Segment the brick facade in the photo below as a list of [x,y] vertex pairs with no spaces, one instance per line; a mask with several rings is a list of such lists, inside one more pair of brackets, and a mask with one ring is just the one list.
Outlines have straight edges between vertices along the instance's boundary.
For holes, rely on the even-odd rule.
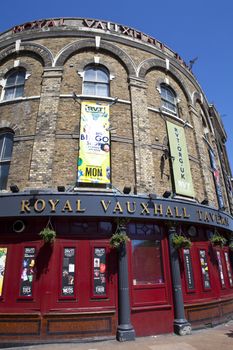
[[[110,97],[119,99],[110,107],[110,122],[115,131],[111,136],[112,147],[111,160],[113,186],[120,189],[129,184],[134,187],[136,193],[157,193],[160,197],[166,189],[173,192],[171,161],[164,156],[168,149],[168,143],[166,127],[166,119],[184,127],[191,170],[195,192],[195,200],[200,202],[207,197],[211,206],[218,207],[213,177],[208,152],[209,147],[214,151],[219,169],[225,209],[232,210],[232,198],[227,194],[225,177],[231,175],[226,153],[224,150],[224,167],[220,164],[218,141],[223,139],[218,137],[218,124],[213,120],[217,117],[210,114],[208,102],[193,75],[178,56],[165,47],[163,49],[126,36],[107,33],[99,27],[94,30],[89,29],[84,32],[75,28],[72,21],[72,28],[69,38],[66,34],[69,28],[62,26],[48,29],[24,30],[18,33],[7,32],[0,36],[0,75],[1,81],[0,90],[4,89],[4,79],[9,70],[17,66],[25,67],[27,74],[23,98],[10,101],[0,100],[0,128],[16,129],[8,183],[8,189],[11,184],[16,183],[22,188],[53,188],[60,184],[67,186],[76,186],[76,165],[79,146],[80,104],[72,97],[73,91],[82,99],[82,72],[86,64],[97,62],[107,67],[111,75],[110,88]],[[161,98],[159,87],[161,83],[166,83],[176,92],[178,103],[178,118],[161,111]],[[209,141],[204,138],[202,115],[207,119],[208,129]],[[21,40],[17,49],[16,40]]]

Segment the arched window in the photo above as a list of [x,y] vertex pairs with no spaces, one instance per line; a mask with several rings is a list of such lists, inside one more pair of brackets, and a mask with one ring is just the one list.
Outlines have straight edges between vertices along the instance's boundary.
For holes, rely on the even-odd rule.
[[10,131],[5,131],[5,129],[2,133],[0,130],[0,190],[6,189],[10,165],[11,158],[13,146],[13,140],[14,134]]
[[6,83],[4,89],[4,100],[10,100],[18,97],[22,97],[23,96],[25,80],[26,71],[22,68],[18,68],[20,69],[15,69],[8,73],[6,77]]
[[163,110],[173,114],[176,115],[177,115],[177,105],[176,96],[174,92],[169,86],[165,84],[161,84],[160,86],[161,92],[162,108]]
[[95,66],[89,66],[85,69],[84,73],[83,86],[83,94],[85,95],[106,96],[104,97],[109,96],[109,73],[107,69],[103,67]]

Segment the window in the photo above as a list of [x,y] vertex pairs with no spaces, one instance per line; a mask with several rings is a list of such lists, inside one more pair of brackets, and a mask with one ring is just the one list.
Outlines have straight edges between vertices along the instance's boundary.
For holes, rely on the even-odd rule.
[[18,97],[22,97],[23,95],[24,90],[25,78],[26,73],[25,69],[16,69],[18,70],[14,70],[7,74],[6,78],[6,82],[4,90],[4,100],[11,100]]
[[144,285],[159,284],[164,283],[163,268],[161,249],[161,240],[131,240],[132,244],[133,266],[133,285]]
[[161,87],[161,91],[162,109],[164,110],[175,115],[177,115],[177,105],[176,96],[172,89],[168,86],[165,84],[161,84],[160,89]]
[[102,67],[98,67],[90,66],[85,69],[84,73],[83,90],[83,94],[87,95],[106,96],[104,97],[109,96],[109,73],[106,68]]
[[12,151],[13,143],[13,133],[11,132],[6,132],[4,133],[0,133],[0,190],[6,189],[10,164]]

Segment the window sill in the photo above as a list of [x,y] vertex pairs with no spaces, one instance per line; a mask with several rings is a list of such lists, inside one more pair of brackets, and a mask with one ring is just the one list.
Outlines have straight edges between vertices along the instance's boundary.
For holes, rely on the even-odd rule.
[[0,101],[0,105],[10,104],[26,101],[31,100],[35,100],[40,99],[40,96],[32,96],[28,97],[20,97],[9,100],[2,100]]

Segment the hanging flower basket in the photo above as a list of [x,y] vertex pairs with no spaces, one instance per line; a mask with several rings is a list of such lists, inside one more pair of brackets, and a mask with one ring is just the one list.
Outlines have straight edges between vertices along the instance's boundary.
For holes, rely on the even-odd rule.
[[216,232],[216,234],[215,232],[211,238],[210,237],[210,241],[214,246],[218,246],[223,247],[225,244],[226,246],[227,240],[227,239],[223,237],[223,236]]
[[117,233],[113,234],[110,240],[110,247],[112,248],[119,249],[121,245],[122,244],[126,244],[129,240],[130,242],[130,238],[127,235],[127,234],[119,232],[115,232]]
[[126,230],[126,226],[129,221],[128,219],[121,218],[117,218],[119,219],[116,219],[117,227],[115,232],[112,236],[110,240],[110,247],[113,248],[118,249],[120,248],[122,244],[126,244],[130,239],[127,235]]
[[48,227],[46,227],[38,234],[41,236],[45,243],[50,243],[54,242],[54,241],[56,237],[56,232],[52,229]]
[[173,238],[172,239],[172,243],[174,247],[174,248],[178,249],[185,248],[190,248],[192,244],[190,239],[180,234],[174,234]]

